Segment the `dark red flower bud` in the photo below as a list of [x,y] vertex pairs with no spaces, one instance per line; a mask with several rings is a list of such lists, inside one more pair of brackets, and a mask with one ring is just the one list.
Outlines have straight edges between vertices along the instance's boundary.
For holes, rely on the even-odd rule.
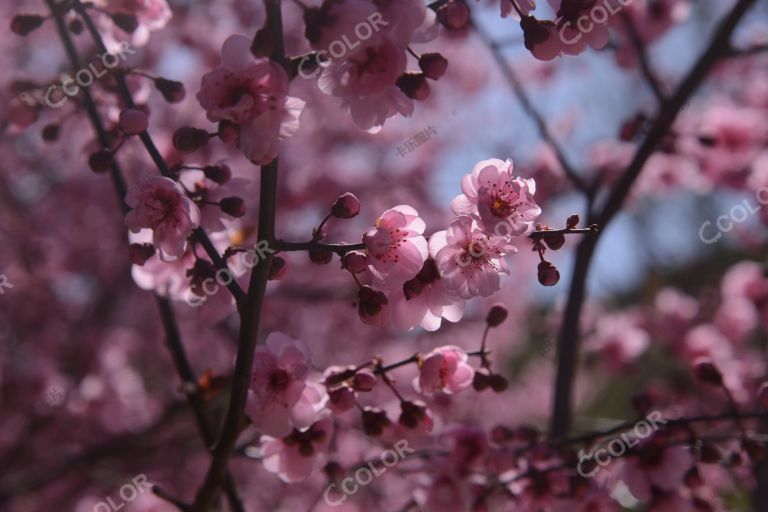
[[421,56],[419,60],[419,66],[424,75],[428,78],[435,80],[437,80],[443,76],[447,70],[448,62],[440,53],[426,53]]
[[475,372],[472,385],[474,390],[479,392],[483,391],[488,388],[491,384],[490,373],[486,368],[480,368]]
[[362,251],[352,251],[345,254],[342,258],[342,268],[356,274],[365,271],[367,267],[367,257]]
[[710,359],[704,358],[698,358],[693,365],[693,371],[696,378],[703,382],[718,386],[723,384],[722,374],[714,363]]
[[49,142],[54,142],[58,139],[60,132],[60,125],[56,123],[50,123],[43,128],[41,134],[44,141]]
[[244,205],[244,201],[239,197],[234,196],[221,199],[219,203],[219,206],[222,211],[228,215],[237,218],[244,216],[246,212],[246,209]]
[[544,286],[554,286],[559,282],[560,276],[559,272],[556,267],[549,262],[545,261],[539,263],[538,268],[538,279],[540,283]]
[[111,17],[116,26],[117,26],[127,33],[133,33],[137,29],[139,24],[138,19],[136,16],[130,14],[120,13],[115,13],[111,15]]
[[119,118],[119,125],[121,129],[124,132],[129,135],[138,134],[146,130],[148,126],[148,116],[140,110],[136,109],[126,109],[121,112]]
[[309,257],[310,261],[316,264],[323,265],[330,263],[332,261],[333,251],[324,250],[322,251],[309,251]]
[[580,222],[580,218],[578,214],[573,214],[568,217],[566,221],[566,225],[568,229],[576,229]]
[[490,436],[492,441],[497,444],[503,444],[513,439],[514,439],[514,432],[510,429],[502,425],[498,425],[492,429]]
[[334,461],[330,461],[324,466],[323,471],[330,482],[338,482],[345,477],[346,473],[344,469],[339,463]]
[[742,448],[748,455],[753,463],[759,463],[763,461],[766,457],[766,448],[765,444],[754,439],[742,439],[741,444]]
[[203,172],[206,177],[212,181],[219,184],[223,184],[227,182],[231,179],[231,169],[226,165],[222,164],[220,165],[216,165],[206,166],[203,168]]
[[231,122],[227,121],[223,121],[219,123],[217,136],[224,142],[231,144],[236,144],[239,140],[240,134],[240,130],[239,126]]
[[140,244],[137,243],[129,245],[129,256],[131,263],[141,266],[145,264],[147,260],[155,254],[155,247],[151,244]]
[[490,309],[486,318],[486,323],[491,327],[495,327],[499,325],[504,322],[507,317],[508,313],[506,307],[501,304],[496,304]]
[[99,150],[90,155],[88,162],[90,169],[95,173],[103,173],[108,171],[113,161],[113,153],[108,150]]
[[470,7],[462,0],[454,0],[442,5],[436,12],[438,21],[447,29],[453,31],[461,30],[467,27],[470,19]]
[[277,280],[281,278],[285,273],[287,269],[287,264],[285,259],[279,256],[274,256],[271,261],[270,266],[268,278],[270,280]]
[[25,36],[41,26],[45,20],[44,17],[37,15],[17,15],[12,20],[10,27],[14,33],[21,36]]
[[186,91],[184,85],[180,82],[159,77],[154,80],[155,87],[168,103],[177,103],[182,101],[186,95]]
[[274,38],[268,26],[265,24],[262,28],[257,31],[252,42],[250,50],[253,55],[258,58],[269,57],[274,53]]
[[69,22],[68,27],[69,31],[76,35],[77,35],[81,34],[84,28],[82,21],[79,19],[75,18]]
[[721,462],[723,458],[723,454],[719,447],[712,443],[708,442],[703,442],[698,449],[698,458],[702,463],[709,464],[716,464]]
[[430,88],[425,75],[421,73],[405,73],[397,79],[396,84],[408,97],[417,100],[424,100],[430,95]]
[[360,208],[360,202],[354,194],[347,192],[339,197],[332,206],[331,213],[334,217],[344,219],[352,218],[359,214]]
[[186,275],[190,280],[190,290],[196,295],[200,297],[205,297],[206,293],[202,285],[207,281],[205,280],[215,279],[216,268],[212,263],[206,260],[197,259],[192,267],[186,271]]
[[644,416],[649,413],[653,405],[653,400],[650,394],[646,392],[640,392],[633,395],[631,399],[632,404],[639,415]]
[[697,467],[695,466],[689,469],[684,476],[684,479],[683,479],[685,486],[692,489],[701,487],[703,485],[703,481]]
[[173,144],[176,149],[182,152],[192,152],[204,146],[208,143],[210,136],[206,130],[187,126],[177,129],[173,136]]
[[489,380],[490,385],[494,392],[500,393],[506,390],[508,386],[508,382],[506,378],[498,374],[491,374]]
[[378,382],[377,377],[370,371],[366,370],[361,370],[355,374],[352,380],[352,386],[356,391],[365,392],[369,392],[373,390],[376,386]]
[[360,288],[358,292],[358,297],[359,301],[358,310],[359,315],[364,322],[369,323],[375,323],[377,317],[388,304],[388,300],[385,294],[366,285]]
[[417,428],[419,424],[429,420],[427,410],[426,404],[420,401],[401,401],[401,413],[398,420],[398,423],[406,428],[413,429]]
[[559,232],[552,232],[548,233],[546,232],[542,235],[542,239],[547,246],[552,250],[557,250],[561,248],[565,243],[565,237],[563,233]]
[[382,434],[385,427],[387,427],[391,423],[384,411],[379,408],[371,407],[365,407],[362,414],[362,420],[364,432],[370,436],[378,436]]

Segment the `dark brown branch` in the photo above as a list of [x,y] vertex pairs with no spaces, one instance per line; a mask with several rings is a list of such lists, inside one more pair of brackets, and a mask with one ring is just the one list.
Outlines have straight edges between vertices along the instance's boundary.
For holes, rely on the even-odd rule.
[[557,342],[557,371],[551,423],[551,434],[555,439],[565,437],[571,426],[573,384],[575,377],[579,348],[579,327],[580,315],[585,296],[585,288],[591,260],[602,232],[620,209],[646,163],[668,132],[677,115],[695,91],[704,81],[719,59],[727,55],[731,36],[739,22],[756,0],[739,0],[727,16],[723,19],[707,47],[671,98],[666,102],[627,168],[610,194],[600,212],[594,215],[591,211],[588,222],[598,224],[602,231],[591,237],[584,237],[577,250],[569,296]]
[[[238,347],[229,401],[223,424],[213,452],[213,457],[204,481],[198,490],[193,508],[194,512],[208,512],[215,504],[219,487],[227,470],[229,460],[235,447],[241,430],[260,324],[261,314],[273,253],[268,253],[266,258],[262,258],[252,272],[246,299],[241,310],[241,324],[238,339]],[[259,210],[258,240],[265,240],[272,246],[274,245],[278,179],[278,159],[262,167]],[[283,32],[281,8],[281,0],[264,0],[267,16],[267,26],[273,37],[274,51],[272,59],[282,64],[285,60],[283,45]]]
[[[227,264],[212,243],[203,229],[198,227],[193,233],[193,238],[201,244],[216,268],[224,271],[229,275],[235,275],[229,269]],[[149,133],[147,129],[139,134],[139,138],[158,169],[162,175],[175,180],[176,178],[160,153]],[[107,53],[108,51],[99,32],[86,8],[79,0],[75,0],[74,6],[84,22],[100,52]],[[123,70],[116,68],[113,72],[120,96],[128,108],[135,108],[132,94],[128,86]],[[236,280],[233,279],[226,285],[239,305],[246,296]]]
[[666,98],[659,80],[652,68],[648,57],[646,48],[631,17],[625,10],[620,13],[621,19],[628,34],[630,41],[634,48],[643,75],[650,88],[656,97],[661,108],[663,108]]

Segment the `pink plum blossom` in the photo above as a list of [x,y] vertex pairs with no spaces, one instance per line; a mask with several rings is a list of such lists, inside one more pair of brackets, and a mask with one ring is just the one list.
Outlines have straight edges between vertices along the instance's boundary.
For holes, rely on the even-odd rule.
[[426,225],[413,207],[406,205],[400,205],[384,212],[376,222],[374,227],[367,231],[363,237],[368,256],[368,268],[372,277],[374,287],[383,290],[391,290],[414,278],[419,273],[428,255],[428,247],[427,242],[423,235]]
[[316,470],[320,468],[325,459],[331,439],[333,430],[333,423],[330,418],[326,417],[319,420],[303,430],[293,430],[290,434],[279,439],[268,436],[263,437],[262,453],[264,466],[267,471],[277,474],[281,480],[287,483],[299,482],[306,479]]
[[153,230],[153,244],[160,250],[163,255],[177,258],[184,254],[187,239],[200,224],[200,212],[198,208],[177,182],[165,177],[153,176],[142,180],[128,191],[125,202],[133,210],[127,214],[125,220],[132,233],[137,233],[144,228]]
[[389,296],[391,307],[391,317],[394,325],[403,330],[409,330],[418,325],[428,331],[436,331],[440,326],[443,318],[451,322],[458,322],[463,315],[464,305],[463,301],[448,293],[445,288],[436,265],[432,258],[428,258],[416,277],[406,282],[402,287],[395,290]]
[[656,438],[652,438],[650,442],[645,443],[639,450],[639,455],[625,459],[620,472],[620,477],[628,487],[633,496],[642,501],[649,501],[652,496],[652,487],[670,491],[678,489],[682,484],[684,475],[693,464],[693,459],[689,449],[679,446],[666,447],[652,441]]
[[425,356],[421,364],[419,377],[414,381],[414,386],[418,392],[428,395],[441,391],[447,394],[457,393],[470,387],[474,376],[474,369],[468,363],[468,356],[465,351],[456,346],[448,345],[435,349]]
[[447,230],[438,232],[432,235],[429,242],[429,249],[435,260],[445,287],[448,292],[464,299],[480,296],[487,297],[500,289],[500,273],[510,274],[509,268],[504,258],[506,254],[517,251],[504,237],[491,236],[479,228],[470,216],[459,216],[452,222]]
[[283,333],[272,333],[267,338],[265,345],[257,348],[254,358],[254,367],[246,410],[255,427],[264,434],[280,437],[288,435],[293,428],[305,428],[313,422],[324,400],[323,391],[317,386],[310,386],[305,382],[310,368],[309,350],[303,342],[294,340]]
[[511,160],[488,159],[477,163],[470,174],[465,175],[462,179],[462,194],[453,199],[451,206],[456,215],[465,214],[475,216],[486,231],[497,236],[518,236],[531,230],[535,219],[541,214],[541,210],[534,200],[536,185],[534,179],[524,179],[513,176],[513,165]]
[[293,136],[299,129],[299,118],[305,102],[297,98],[288,96],[289,80],[285,71],[280,65],[266,58],[255,59],[250,51],[251,40],[245,36],[232,35],[224,43],[222,49],[222,65],[203,76],[200,92],[196,96],[211,122],[227,121],[239,126],[238,146],[249,159],[260,165],[268,164],[278,155],[279,142]]

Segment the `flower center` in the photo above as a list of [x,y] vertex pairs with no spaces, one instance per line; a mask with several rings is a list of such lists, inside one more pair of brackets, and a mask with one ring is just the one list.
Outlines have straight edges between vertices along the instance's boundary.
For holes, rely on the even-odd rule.
[[269,380],[269,386],[271,390],[276,391],[284,391],[288,388],[290,381],[290,377],[286,371],[281,369],[279,369],[270,373]]

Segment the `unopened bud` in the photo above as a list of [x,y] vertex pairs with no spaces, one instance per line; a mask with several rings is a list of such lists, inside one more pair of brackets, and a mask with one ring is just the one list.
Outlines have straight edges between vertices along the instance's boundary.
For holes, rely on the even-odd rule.
[[419,60],[419,66],[425,76],[433,80],[437,80],[443,76],[447,70],[448,62],[440,53],[426,53],[421,56]]
[[219,203],[219,206],[222,211],[228,215],[237,218],[241,217],[245,215],[246,211],[243,200],[239,197],[234,196],[221,199]]
[[538,268],[538,279],[540,283],[544,286],[554,286],[559,282],[560,276],[559,272],[556,267],[549,262],[545,261],[539,263]]
[[330,263],[332,260],[333,252],[329,250],[323,250],[319,251],[309,251],[309,257],[310,261],[316,264],[323,265]]
[[206,177],[212,181],[219,184],[223,184],[227,182],[231,179],[231,172],[230,168],[226,165],[220,164],[222,165],[216,165],[206,166],[203,168],[203,172]]
[[467,27],[470,19],[470,7],[462,0],[453,0],[441,6],[437,11],[437,20],[447,29],[453,31],[461,30]]
[[154,80],[156,89],[157,89],[168,103],[177,103],[182,101],[186,95],[186,91],[183,84],[180,82],[159,77]]
[[155,254],[155,247],[151,244],[141,244],[135,243],[129,245],[129,256],[131,263],[141,266],[145,264],[147,260]]
[[90,169],[95,173],[103,173],[108,171],[113,161],[113,153],[108,150],[99,150],[90,155],[88,162]]
[[119,120],[120,128],[127,134],[131,135],[143,132],[148,128],[148,118],[146,114],[140,110],[136,109],[126,109],[120,113]]
[[700,381],[714,385],[719,386],[723,385],[722,375],[718,368],[710,359],[704,358],[698,358],[693,365],[693,370],[694,374]]
[[187,126],[177,129],[173,136],[173,144],[176,149],[182,152],[192,152],[206,145],[210,137],[207,131],[202,129]]
[[137,17],[133,15],[122,13],[116,13],[111,16],[114,23],[120,28],[124,31],[128,33],[133,33],[138,27],[139,23]]
[[566,225],[568,229],[575,229],[578,225],[580,221],[580,217],[576,214],[571,214],[568,218],[566,222]]
[[352,251],[345,254],[342,258],[342,268],[356,274],[365,271],[367,268],[367,257],[362,251]]
[[486,318],[486,323],[491,327],[496,327],[506,320],[508,314],[507,310],[504,306],[500,304],[496,304],[490,309]]
[[396,84],[409,98],[417,100],[424,100],[430,95],[430,88],[425,75],[421,73],[405,73],[397,79]]
[[359,214],[360,208],[360,202],[354,194],[347,192],[339,197],[334,203],[331,209],[332,215],[337,218],[346,219],[354,217]]
[[37,15],[18,15],[13,18],[10,26],[12,31],[16,34],[21,36],[25,36],[41,26],[45,19],[41,16]]
[[363,370],[356,373],[352,380],[352,386],[356,391],[365,392],[369,392],[373,390],[376,386],[378,382],[377,378],[371,371]]
[[287,264],[285,259],[279,256],[274,256],[271,261],[270,266],[268,277],[268,280],[277,280],[281,278],[285,273],[287,269]]

